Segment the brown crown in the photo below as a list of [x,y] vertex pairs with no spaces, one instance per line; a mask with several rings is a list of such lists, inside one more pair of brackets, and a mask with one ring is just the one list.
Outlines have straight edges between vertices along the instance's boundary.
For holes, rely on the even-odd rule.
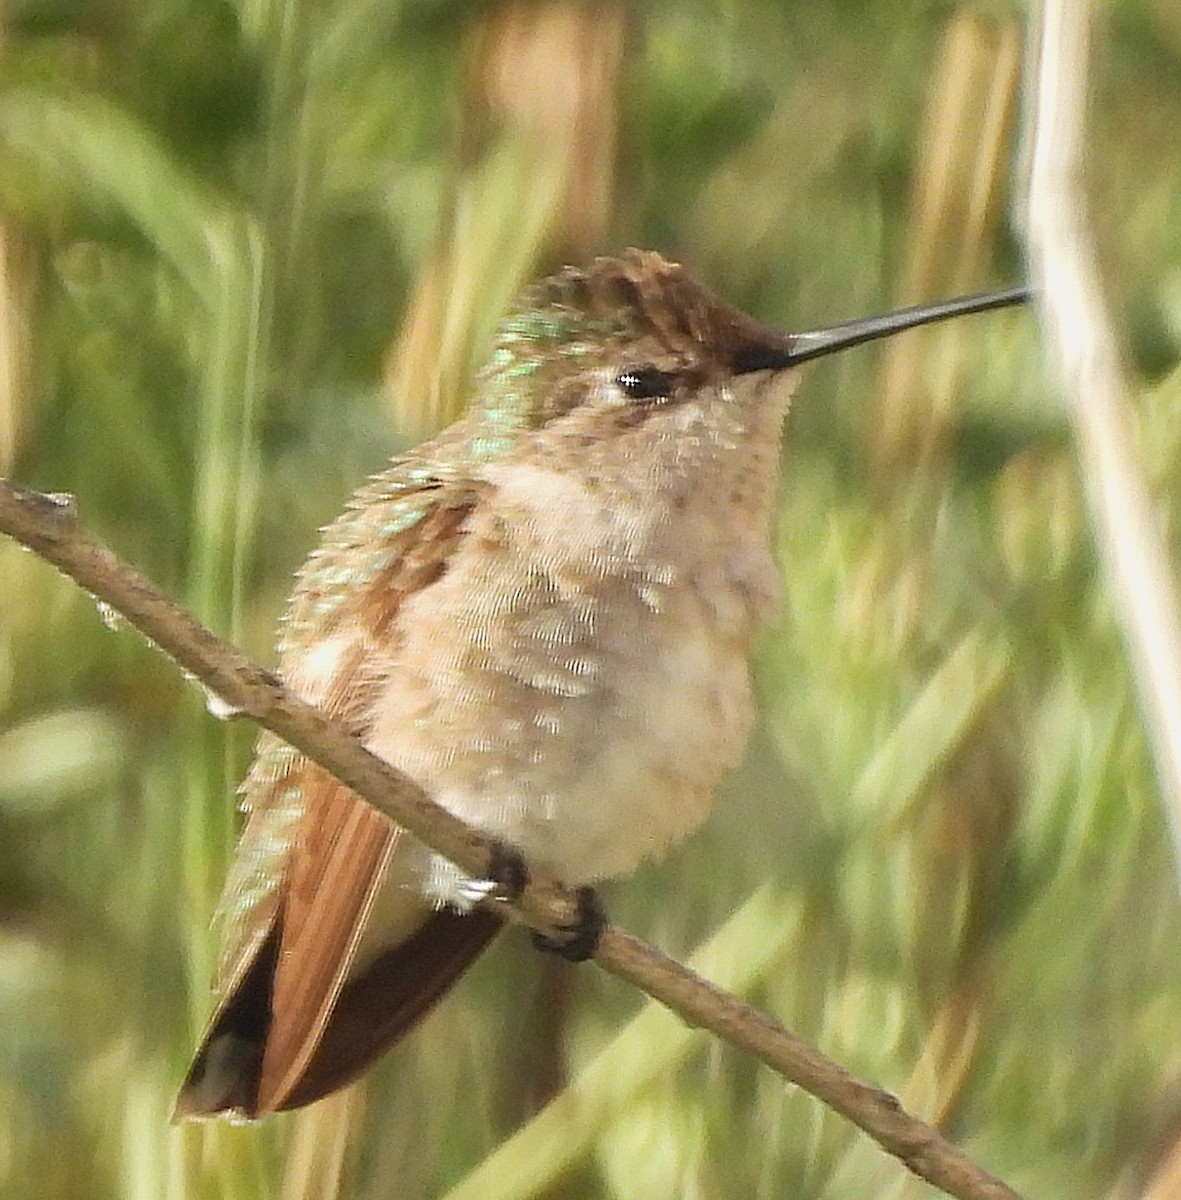
[[586,270],[569,268],[542,282],[529,298],[530,306],[572,316],[593,328],[610,328],[626,336],[653,335],[673,350],[699,351],[703,346],[734,370],[755,370],[765,361],[766,366],[780,365],[791,347],[791,338],[743,313],[697,282],[679,265],[653,252],[629,248],[618,257],[597,258]]

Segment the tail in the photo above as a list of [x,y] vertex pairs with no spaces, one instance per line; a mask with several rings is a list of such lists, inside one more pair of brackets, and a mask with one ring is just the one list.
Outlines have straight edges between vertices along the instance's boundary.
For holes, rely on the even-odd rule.
[[499,915],[481,910],[462,915],[447,909],[431,913],[413,935],[379,955],[363,973],[343,985],[310,1051],[306,1038],[293,1043],[271,1003],[281,935],[280,920],[235,988],[219,1010],[196,1055],[180,1091],[173,1115],[174,1121],[222,1116],[248,1120],[307,1105],[351,1083],[420,1021],[483,951],[504,923]]

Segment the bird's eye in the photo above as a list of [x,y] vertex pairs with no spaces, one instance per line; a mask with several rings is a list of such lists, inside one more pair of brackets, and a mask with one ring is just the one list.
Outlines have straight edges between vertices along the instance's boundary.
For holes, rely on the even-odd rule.
[[626,396],[634,400],[646,400],[667,398],[672,394],[677,381],[674,373],[663,371],[651,365],[644,365],[627,369],[616,376],[615,383]]

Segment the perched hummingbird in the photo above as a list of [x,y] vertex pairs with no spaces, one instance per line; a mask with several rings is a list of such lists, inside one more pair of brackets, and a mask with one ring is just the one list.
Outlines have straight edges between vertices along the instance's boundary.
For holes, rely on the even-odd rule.
[[[302,568],[280,640],[281,675],[292,689],[356,732],[369,748],[418,782],[436,801],[536,867],[577,886],[623,874],[687,835],[705,818],[715,787],[743,754],[754,715],[748,659],[755,630],[775,609],[779,580],[768,537],[777,488],[781,427],[801,362],[916,325],[1025,300],[1024,289],[915,309],[806,334],[784,335],[733,308],[656,253],[633,251],[559,274],[533,287],[500,327],[467,416],[366,483]],[[243,788],[248,817],[219,911],[223,940],[215,1012],[177,1101],[177,1118],[226,1114],[252,1118],[310,1103],[353,1080],[427,1012],[502,927],[499,914],[472,901],[481,889],[293,749],[265,733]]]

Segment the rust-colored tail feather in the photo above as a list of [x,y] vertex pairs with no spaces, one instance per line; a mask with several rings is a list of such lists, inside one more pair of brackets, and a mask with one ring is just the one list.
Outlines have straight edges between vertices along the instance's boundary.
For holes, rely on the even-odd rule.
[[381,954],[363,976],[345,986],[316,1052],[298,1084],[273,1106],[280,1110],[303,1106],[351,1082],[422,1019],[478,956],[504,924],[501,916],[480,910],[464,915],[445,909],[433,914],[410,940]]
[[174,1119],[197,1118],[232,1113],[251,1119],[309,1104],[353,1081],[423,1018],[488,944],[504,923],[497,914],[480,910],[465,915],[443,910],[432,914],[411,938],[380,955],[363,975],[343,987],[315,1051],[302,1075],[282,1094],[269,1094],[262,1074],[271,1021],[270,990],[277,956],[278,934],[273,932],[214,1023],[195,1059],[178,1098]]

